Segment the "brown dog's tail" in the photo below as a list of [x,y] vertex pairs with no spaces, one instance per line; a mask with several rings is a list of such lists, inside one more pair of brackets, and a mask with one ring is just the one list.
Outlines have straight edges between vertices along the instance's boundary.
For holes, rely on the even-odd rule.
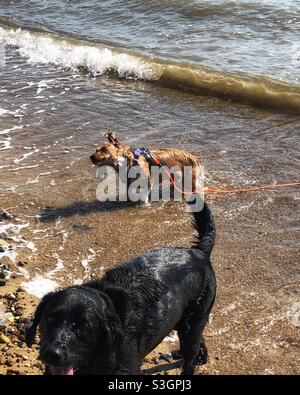
[[216,233],[216,231],[213,216],[209,208],[205,202],[202,211],[197,211],[193,212],[194,220],[193,225],[197,232],[197,240],[192,248],[196,248],[202,251],[210,257],[214,244]]

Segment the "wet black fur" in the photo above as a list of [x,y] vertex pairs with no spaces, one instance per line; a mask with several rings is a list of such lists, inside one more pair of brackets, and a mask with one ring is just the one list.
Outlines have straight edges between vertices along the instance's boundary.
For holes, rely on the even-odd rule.
[[207,362],[207,351],[202,334],[214,302],[216,285],[214,272],[210,262],[210,255],[214,244],[215,236],[214,220],[206,203],[202,211],[194,213],[194,226],[198,233],[197,241],[192,248],[160,248],[151,250],[110,271],[101,279],[46,295],[37,308],[32,325],[26,332],[26,342],[30,347],[34,341],[36,329],[40,324],[41,338],[40,357],[46,365],[46,374],[51,372],[47,366],[74,367],[77,374],[137,374],[144,357],[156,347],[173,329],[177,330],[180,342],[180,353],[183,358],[183,374],[193,374],[195,364]]

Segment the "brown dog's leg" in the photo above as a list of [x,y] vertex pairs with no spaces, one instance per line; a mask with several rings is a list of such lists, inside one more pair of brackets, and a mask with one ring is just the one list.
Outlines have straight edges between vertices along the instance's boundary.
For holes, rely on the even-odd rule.
[[147,180],[147,186],[148,190],[143,197],[142,202],[146,204],[149,202],[149,197],[152,186],[152,182],[150,170],[148,163],[146,160],[143,160],[140,165],[142,168],[145,176]]
[[200,187],[199,182],[200,171],[200,167],[198,163],[194,163],[196,164],[193,164],[192,175],[192,192],[196,192]]

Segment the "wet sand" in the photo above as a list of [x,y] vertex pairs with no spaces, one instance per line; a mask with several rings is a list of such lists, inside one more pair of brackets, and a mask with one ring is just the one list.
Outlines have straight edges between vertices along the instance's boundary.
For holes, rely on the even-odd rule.
[[[6,293],[17,293],[18,303],[24,307],[21,317],[29,317],[39,300],[31,294],[41,291],[33,288],[36,278],[49,280],[44,285],[66,286],[103,275],[104,271],[150,248],[161,246],[190,246],[193,238],[190,216],[182,203],[154,202],[149,207],[97,202],[95,170],[88,158],[97,144],[102,142],[104,133],[110,128],[118,130],[123,139],[130,144],[149,147],[170,146],[187,149],[201,157],[206,169],[207,185],[221,187],[268,183],[297,179],[299,166],[298,141],[300,121],[294,117],[260,111],[220,101],[149,86],[135,82],[100,79],[90,79],[86,76],[44,67],[32,68],[14,54],[11,66],[1,73],[1,108],[7,110],[1,114],[0,179],[0,210],[8,210],[14,218],[0,222],[0,234],[14,249],[0,253],[1,262],[8,265],[13,273],[5,286],[0,287],[0,307],[3,314],[12,308]],[[214,214],[217,228],[217,238],[212,258],[217,277],[217,297],[210,322],[205,331],[209,353],[209,364],[197,369],[197,374],[299,374],[300,279],[299,274],[299,191],[291,190],[221,196],[207,195],[206,199]],[[1,344],[0,374],[40,374],[43,370],[39,361],[36,365],[37,348],[29,349],[22,343],[22,333],[16,337],[8,333],[9,344]],[[147,359],[146,368],[155,367],[155,357],[177,347],[177,342],[164,341]],[[6,322],[7,327],[16,327],[16,322]],[[17,77],[13,65],[18,61]]]
[[[205,332],[210,355],[209,364],[198,369],[196,373],[216,374],[299,374],[299,304],[298,261],[297,252],[290,249],[288,238],[282,239],[282,228],[272,234],[265,229],[270,222],[288,220],[284,210],[272,213],[262,196],[244,197],[228,197],[226,200],[207,199],[215,215],[218,235],[212,258],[218,281],[218,293],[211,320]],[[57,208],[57,197],[53,196],[53,200],[47,199],[47,208],[41,209],[44,205],[45,192],[28,200],[16,196],[10,211],[17,219],[25,214],[30,225],[22,230],[22,236],[29,240],[34,240],[35,252],[20,249],[17,261],[27,262],[24,267],[31,277],[26,281],[22,275],[10,279],[6,286],[0,288],[1,296],[14,292],[21,286],[21,290],[38,276],[45,276],[55,281],[62,287],[92,276],[101,276],[106,269],[150,248],[160,246],[190,246],[192,239],[193,231],[190,225],[190,218],[180,203],[153,203],[149,208],[139,207],[114,208],[104,203],[89,201],[79,204],[74,202],[84,201],[83,191],[93,192],[93,178],[88,176],[91,167],[83,160],[78,165],[86,178],[81,181],[81,190],[72,183],[65,183],[62,177],[56,179],[65,202]],[[36,347],[31,351],[25,346],[10,343],[8,352],[2,352],[0,373],[31,374],[41,373],[40,364],[36,367],[33,362],[37,355]],[[27,317],[34,309],[38,300],[25,292],[19,291],[20,304],[25,307],[23,316]],[[165,342],[154,353],[154,358],[177,347],[177,342]],[[296,202],[291,199],[283,204],[279,196],[272,199],[292,211],[297,209]],[[258,217],[253,218],[249,206],[262,207],[256,210]],[[29,360],[24,362],[18,355],[28,356]],[[147,367],[155,366],[149,356]],[[18,272],[19,266],[14,266],[8,261],[13,270]],[[6,363],[13,359],[13,368]],[[33,219],[42,212],[43,217]],[[247,226],[243,225],[247,217]],[[2,351],[6,345],[1,345]]]

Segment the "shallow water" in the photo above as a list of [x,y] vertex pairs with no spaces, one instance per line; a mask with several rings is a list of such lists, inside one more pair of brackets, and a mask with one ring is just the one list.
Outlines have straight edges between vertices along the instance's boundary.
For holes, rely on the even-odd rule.
[[[153,221],[153,215],[159,220],[164,210],[173,212],[177,206],[171,203],[165,207],[163,203],[154,203],[149,211],[135,207],[113,207],[95,203],[97,182],[94,168],[87,159],[96,146],[104,141],[104,133],[111,128],[117,130],[121,141],[138,146],[172,146],[189,150],[202,158],[206,176],[206,185],[222,188],[296,180],[298,176],[299,161],[298,152],[299,120],[295,117],[256,110],[243,106],[235,106],[219,100],[196,96],[160,87],[155,87],[136,81],[92,78],[72,71],[65,71],[43,65],[32,68],[13,48],[9,53],[7,66],[1,73],[1,142],[9,140],[10,146],[1,150],[0,196],[4,208],[18,210],[20,203],[23,208],[23,221],[32,220],[32,241],[45,240],[47,234],[35,232],[36,224],[55,223],[57,228],[50,230],[50,234],[59,232],[62,236],[55,243],[61,244],[74,215],[87,218],[94,212],[106,212],[108,216],[117,216],[117,223],[121,222],[124,230],[130,229],[132,218],[147,215],[143,220],[144,225]],[[282,190],[225,197],[206,196],[216,204],[217,213],[221,211],[224,222],[229,220],[237,227],[233,232],[239,234],[239,242],[245,246],[249,245],[248,227],[254,227],[262,210],[269,213],[263,227],[268,234],[276,235],[295,252],[299,246],[297,236],[299,229],[291,215],[298,202],[298,190]],[[93,266],[93,261],[86,261],[90,253],[87,248],[96,248],[87,245],[86,252],[80,255],[78,263],[84,272],[82,262]],[[156,244],[151,227],[146,226],[145,237],[150,238],[145,245],[151,247],[150,239]],[[53,250],[51,270],[55,269],[60,253]],[[111,235],[115,227],[113,221],[105,232]],[[76,241],[78,232],[89,235],[89,231],[72,230]],[[63,248],[73,243],[72,238],[64,240]],[[166,230],[160,242],[170,240]],[[72,265],[72,254],[66,260]],[[281,217],[283,211],[285,216],[284,224]],[[183,214],[183,205],[178,211]],[[273,220],[278,214],[280,219]],[[118,215],[122,211],[122,220]],[[109,236],[102,234],[100,238]]]
[[[15,215],[14,227],[0,222],[1,237],[9,238],[14,247],[13,253],[6,253],[20,282],[25,282],[27,291],[40,297],[44,286],[77,284],[91,276],[100,276],[108,268],[149,248],[160,246],[190,246],[193,236],[190,221],[183,204],[157,202],[148,207],[96,202],[96,171],[88,159],[96,146],[104,142],[104,134],[111,129],[117,130],[120,140],[136,146],[156,147],[171,146],[188,150],[199,156],[205,168],[206,186],[223,188],[299,180],[299,116],[286,114],[279,104],[285,96],[277,92],[278,83],[272,86],[278,99],[271,111],[228,100],[221,100],[213,94],[203,95],[201,89],[194,94],[169,83],[165,68],[160,76],[150,60],[152,54],[159,69],[165,61],[170,68],[191,62],[198,75],[203,66],[215,67],[219,76],[230,71],[244,88],[241,78],[258,78],[243,73],[263,73],[268,77],[289,81],[286,94],[294,93],[291,103],[297,103],[297,78],[289,68],[289,62],[277,63],[278,75],[262,62],[247,59],[248,69],[244,70],[242,57],[238,68],[230,68],[224,59],[222,67],[210,64],[215,56],[207,56],[208,62],[197,59],[179,48],[176,56],[171,56],[163,43],[157,43],[160,53],[155,52],[142,35],[148,24],[136,25],[136,37],[125,35],[131,24],[124,25],[122,5],[118,10],[120,21],[114,13],[115,28],[106,29],[105,19],[101,20],[103,35],[96,37],[100,25],[84,22],[94,17],[97,22],[100,14],[89,12],[89,2],[3,2],[0,13],[14,19],[17,24],[26,24],[26,29],[17,32],[11,21],[2,21],[0,35],[5,42],[5,67],[0,67],[0,209],[6,209]],[[208,335],[211,349],[219,359],[211,362],[214,372],[283,373],[298,371],[293,353],[296,336],[299,271],[299,189],[285,189],[278,191],[224,196],[206,195],[207,200],[215,215],[218,235],[213,260],[218,280],[218,298]],[[157,4],[157,20],[172,20],[164,10],[177,15],[179,7],[200,6],[198,2],[178,2],[171,9],[164,1]],[[232,13],[238,5],[244,10],[248,3],[255,21],[254,4],[267,7],[264,2],[226,2]],[[135,6],[132,19],[139,7],[154,25],[154,12],[145,13],[146,2],[132,2]],[[66,19],[62,17],[57,4],[74,9]],[[76,7],[84,7],[86,11],[81,24],[76,19]],[[124,31],[124,36],[117,37],[117,23]],[[227,18],[215,8],[214,18]],[[17,265],[18,260],[25,260],[29,264],[22,268]],[[52,30],[44,42],[44,30]],[[141,61],[141,53],[148,55],[146,61]],[[283,7],[274,1],[271,7]],[[103,13],[102,18],[108,18],[108,11]],[[210,77],[217,72],[209,70]],[[149,71],[151,78],[144,78]]]
[[19,25],[29,28],[40,29],[55,33],[67,33],[76,38],[86,39],[139,52],[145,55],[157,57],[167,60],[184,61],[208,66],[220,71],[242,71],[269,76],[294,82],[299,81],[299,70],[291,64],[292,44],[298,41],[300,20],[299,15],[300,1],[258,0],[254,1],[240,0],[236,1],[216,0],[199,1],[195,0],[184,1],[180,0],[162,1],[129,0],[123,1],[110,0],[101,2],[95,0],[70,2],[61,0],[39,1],[16,1],[2,2],[0,15],[11,19]]
[[299,66],[300,62],[299,26],[300,22],[298,12],[300,1],[211,1],[201,2],[195,1],[147,2],[143,1],[69,2],[57,0],[53,1],[11,1],[3,3],[0,10],[0,44],[18,47],[18,52],[33,64],[53,64],[60,67],[85,70],[94,75],[106,75],[152,82],[175,89],[181,89],[237,102],[243,102],[260,107],[296,113],[300,112]]

